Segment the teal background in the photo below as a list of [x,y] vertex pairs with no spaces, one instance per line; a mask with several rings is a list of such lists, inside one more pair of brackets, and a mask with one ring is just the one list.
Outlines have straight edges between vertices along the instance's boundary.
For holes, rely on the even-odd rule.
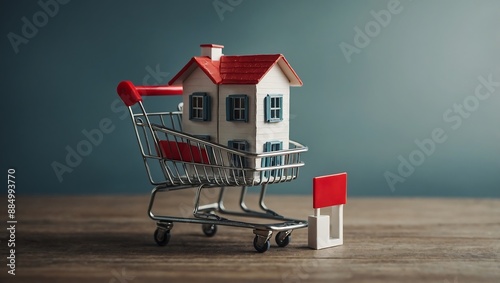
[[[355,1],[226,1],[150,1],[72,1],[59,7],[59,12],[15,53],[7,35],[10,31],[22,36],[22,16],[31,19],[41,8],[36,1],[1,1],[1,94],[2,170],[16,168],[17,193],[22,194],[93,194],[148,193],[150,189],[129,118],[117,102],[115,88],[119,81],[128,79],[140,85],[148,75],[150,84],[166,83],[193,56],[199,55],[200,43],[216,43],[225,45],[224,53],[228,55],[270,53],[283,53],[303,81],[305,86],[292,89],[291,136],[311,149],[304,157],[306,164],[299,179],[288,184],[271,186],[270,193],[310,194],[312,177],[343,171],[349,172],[349,196],[399,196],[500,197],[500,89],[496,89],[490,97],[481,101],[457,129],[451,129],[455,123],[443,120],[444,113],[474,94],[480,76],[500,82],[500,1],[475,0],[400,1],[401,13],[392,15],[390,23],[347,61],[339,46],[343,42],[354,46],[355,27],[362,29],[375,19],[371,13],[387,8],[389,0]],[[66,146],[74,148],[84,137],[81,131],[97,128],[103,119],[110,119],[113,129],[71,173],[65,173],[60,183],[50,164],[55,161],[65,164]],[[399,155],[408,160],[410,154],[418,148],[413,141],[429,138],[435,128],[442,128],[447,137],[403,183],[397,183],[392,190],[383,174],[388,171],[398,175]],[[163,110],[174,110],[180,99],[176,97],[154,103]],[[232,6],[220,16],[214,7],[214,2]],[[157,67],[163,73],[155,78],[149,74]]]

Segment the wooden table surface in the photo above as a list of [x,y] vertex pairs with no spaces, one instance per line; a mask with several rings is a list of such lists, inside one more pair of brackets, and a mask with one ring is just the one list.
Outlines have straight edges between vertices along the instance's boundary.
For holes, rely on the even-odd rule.
[[[154,222],[148,218],[146,212],[149,195],[136,196],[17,196],[16,255],[16,276],[7,274],[6,262],[8,233],[4,226],[0,233],[1,282],[89,282],[124,283],[147,282],[442,282],[500,282],[500,200],[476,199],[440,199],[350,198],[344,210],[344,246],[322,250],[307,249],[307,229],[294,230],[292,243],[284,248],[277,247],[273,239],[270,251],[262,254],[255,252],[253,245],[253,233],[249,229],[219,227],[217,234],[210,238],[203,235],[199,225],[175,223],[169,245],[158,247],[153,240]],[[270,207],[287,216],[306,219],[311,212],[311,197],[270,195],[267,202]],[[183,190],[161,197],[157,210],[185,215],[192,209],[193,191]],[[237,194],[229,194],[227,204],[237,199]],[[213,193],[209,192],[202,197],[208,201]],[[249,203],[257,199],[256,195],[249,195]],[[2,225],[6,225],[7,218],[2,216]]]

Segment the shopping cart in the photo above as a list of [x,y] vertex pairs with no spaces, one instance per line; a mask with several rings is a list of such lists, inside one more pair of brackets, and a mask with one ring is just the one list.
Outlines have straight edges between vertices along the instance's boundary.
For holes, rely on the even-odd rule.
[[[174,222],[194,223],[202,225],[202,230],[206,236],[212,236],[216,233],[218,225],[252,228],[255,235],[253,243],[256,250],[261,253],[269,250],[272,233],[277,232],[275,239],[278,246],[285,247],[290,243],[292,230],[307,227],[307,221],[287,218],[268,208],[265,203],[267,185],[292,181],[299,176],[299,170],[304,164],[300,158],[302,153],[308,148],[291,140],[289,149],[262,153],[254,153],[237,150],[190,135],[182,131],[182,111],[147,113],[142,100],[142,96],[155,95],[175,95],[182,94],[182,87],[166,86],[135,86],[129,81],[122,81],[117,88],[117,92],[129,110],[138,143],[150,182],[155,186],[152,191],[148,209],[149,217],[158,223],[153,237],[158,245],[164,246],[169,242],[171,230]],[[192,217],[157,215],[153,212],[156,195],[160,192],[167,192],[196,187],[194,208]],[[227,209],[224,204],[224,192],[231,187],[241,187],[238,211]],[[245,202],[247,187],[261,186],[259,201],[260,211],[249,209]],[[203,205],[199,201],[203,189],[220,187],[217,202]],[[220,215],[278,220],[277,223],[266,224],[254,223],[224,218]],[[280,160],[280,162],[266,163],[266,159]],[[248,164],[265,164],[269,166],[251,166]],[[155,168],[159,168],[162,174],[155,174]]]

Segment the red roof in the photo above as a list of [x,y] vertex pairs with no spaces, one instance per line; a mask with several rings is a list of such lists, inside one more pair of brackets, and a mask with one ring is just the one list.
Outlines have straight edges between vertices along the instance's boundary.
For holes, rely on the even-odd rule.
[[211,79],[214,84],[257,84],[274,65],[278,64],[289,80],[292,86],[301,86],[302,82],[298,76],[286,60],[282,54],[270,54],[268,55],[252,55],[230,56],[221,56],[220,61],[213,61],[208,57],[193,57],[169,83],[171,85],[181,85],[182,83],[196,67],[202,69],[207,76]]

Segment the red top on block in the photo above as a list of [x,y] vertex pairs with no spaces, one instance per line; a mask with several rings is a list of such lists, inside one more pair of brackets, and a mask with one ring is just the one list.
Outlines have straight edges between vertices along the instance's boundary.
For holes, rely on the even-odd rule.
[[343,173],[335,174],[331,175],[321,176],[313,178],[313,207],[314,209],[327,207],[344,204],[346,203],[347,193],[347,173]]

